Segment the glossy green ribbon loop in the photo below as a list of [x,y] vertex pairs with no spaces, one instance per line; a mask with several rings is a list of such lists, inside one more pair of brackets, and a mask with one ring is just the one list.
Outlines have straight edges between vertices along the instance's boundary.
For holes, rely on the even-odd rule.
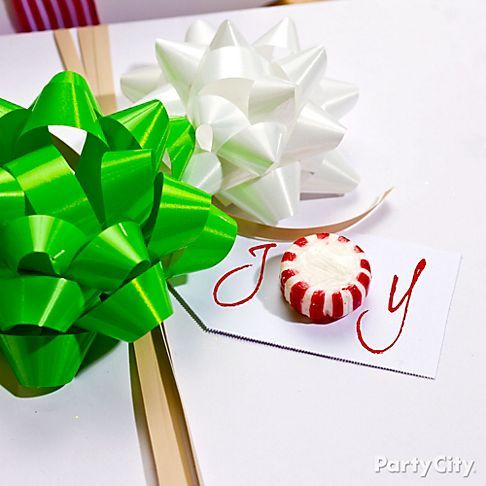
[[182,176],[194,151],[195,143],[195,132],[193,127],[185,117],[179,117],[170,119],[170,129],[168,141],[168,146],[167,150],[170,158],[172,175],[179,180]]
[[116,224],[107,228],[87,244],[75,259],[67,272],[70,277],[84,285],[108,292],[120,287],[124,281],[150,266],[150,261],[145,243],[139,225],[132,222],[125,222]]
[[212,205],[210,196],[197,188],[184,184],[168,176],[164,176],[157,211],[148,249],[152,255],[160,258],[169,254],[180,248],[181,235],[185,243],[184,247],[193,242],[200,234],[204,228]]
[[5,260],[9,267],[16,271],[23,270],[42,273],[48,275],[60,275],[65,273],[75,255],[87,241],[87,236],[74,225],[64,220],[46,215],[32,215],[20,217],[9,222],[0,230],[0,246]]
[[77,323],[81,327],[98,332],[103,328],[103,333],[120,340],[132,342],[146,333],[148,329],[152,329],[172,314],[172,309],[162,264],[158,263],[139,276],[131,280],[123,287],[91,311]]
[[[101,168],[101,188],[104,205],[104,219],[106,224],[112,224],[122,218],[126,218],[142,224],[146,221],[152,209],[154,200],[154,190],[152,162],[152,152],[148,150],[133,150],[129,151],[108,152],[103,156]],[[121,193],[124,197],[120,198]]]
[[6,100],[0,99],[0,132],[2,135],[0,138],[0,164],[2,164],[14,157],[18,139],[29,115],[29,111]]
[[34,151],[10,162],[3,167],[15,177],[24,192],[30,207],[30,212],[37,214],[45,214],[55,216],[77,225],[89,234],[99,231],[100,225],[86,194],[75,176],[74,172],[56,148],[51,145]]
[[0,333],[0,348],[5,355],[18,380],[23,386],[36,388],[45,387],[59,387],[71,381],[77,373],[81,364],[97,333],[86,331],[81,331],[62,334],[52,332],[38,335],[29,333],[31,329],[21,329],[14,333]]
[[166,269],[167,276],[171,277],[205,269],[213,266],[221,261],[217,253],[212,251],[213,248],[217,247],[228,254],[233,245],[235,237],[236,226],[233,220],[229,219],[227,215],[216,206],[212,205],[204,229],[194,241],[185,248],[178,251],[172,254]]
[[25,214],[25,200],[24,193],[20,185],[14,177],[8,172],[1,168],[0,169],[0,225],[5,222],[10,220],[12,218]]
[[166,145],[169,129],[169,122],[167,113],[163,105],[159,102],[150,101],[139,105],[137,105],[105,117],[100,120],[105,130],[110,146],[113,150],[142,149],[147,149],[152,151],[153,157],[153,169],[155,174],[158,171]]
[[0,281],[0,330],[5,331],[19,325],[27,325],[34,324],[40,328],[44,327],[53,330],[64,332],[77,320],[84,310],[85,300],[80,288],[76,282],[61,278],[38,275],[20,275],[10,279],[4,279]]
[[[65,72],[54,76],[28,110],[0,99],[0,323],[0,346],[20,382],[25,386],[44,387],[59,386],[73,379],[97,332],[124,341],[136,340],[172,314],[166,279],[170,276],[209,267],[220,261],[229,251],[237,234],[234,221],[212,205],[210,195],[177,180],[194,149],[194,131],[186,119],[169,120],[162,103],[151,101],[104,117],[84,79],[75,73]],[[56,125],[84,132],[84,143],[78,153],[69,147],[70,140],[60,140],[51,134]],[[174,177],[161,173],[163,157],[171,160]]]

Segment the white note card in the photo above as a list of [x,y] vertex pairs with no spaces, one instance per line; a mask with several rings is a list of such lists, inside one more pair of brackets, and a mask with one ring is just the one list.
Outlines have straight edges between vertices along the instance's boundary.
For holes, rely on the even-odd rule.
[[[363,235],[347,235],[364,250],[371,264],[372,278],[369,294],[363,305],[346,317],[328,325],[315,325],[294,311],[281,296],[279,281],[279,269],[281,257],[290,244],[286,243],[273,243],[239,237],[229,256],[215,268],[189,275],[188,281],[175,287],[174,292],[201,327],[211,332],[259,342],[291,350],[343,361],[430,378],[436,376],[449,309],[461,258],[459,254],[407,243]],[[391,291],[395,279],[395,292]]]

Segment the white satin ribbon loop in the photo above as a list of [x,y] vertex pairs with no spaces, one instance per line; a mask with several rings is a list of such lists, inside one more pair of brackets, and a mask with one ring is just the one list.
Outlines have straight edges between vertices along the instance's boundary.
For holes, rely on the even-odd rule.
[[349,166],[339,152],[335,151],[330,151],[312,160],[307,160],[303,166],[301,184],[301,189],[302,193],[313,194],[321,194],[323,190],[331,195],[334,190],[336,194],[343,194],[351,191],[358,184],[360,179],[358,174]]
[[225,47],[231,46],[238,47],[249,47],[249,44],[242,34],[240,33],[230,21],[226,20],[221,24],[209,45],[209,50],[212,51]]
[[295,83],[303,93],[310,97],[316,89],[325,72],[327,59],[324,47],[314,47],[294,54],[278,62],[278,64],[283,70],[291,81]]
[[339,119],[350,111],[355,105],[358,99],[359,91],[357,87],[353,84],[327,78],[322,79],[314,96],[314,102],[319,105],[332,116]]
[[211,126],[213,131],[213,149],[216,153],[226,141],[250,125],[249,121],[243,112],[233,103],[221,96],[211,95],[205,95],[195,98],[193,101],[194,105],[192,110],[193,116],[191,120],[196,127],[203,124]]
[[221,190],[223,179],[223,171],[222,166],[218,158],[214,153],[201,151],[194,154],[188,164],[188,169],[186,169],[183,175],[182,180],[211,194],[215,194]]
[[282,57],[297,53],[301,49],[295,24],[288,18],[284,18],[282,21],[268,31],[255,42],[254,45],[258,51],[268,59],[271,60],[275,58]]
[[249,126],[235,135],[222,146],[219,151],[220,156],[230,161],[244,171],[260,176],[266,173],[273,165],[278,163],[281,157],[285,132],[285,127],[277,123],[267,122],[262,122]]
[[299,202],[300,178],[300,174],[301,170],[298,161],[294,163],[279,167],[263,176],[249,181],[222,192],[222,196],[253,217],[267,224],[273,225],[275,221],[278,221],[294,213]]
[[186,33],[185,38],[185,42],[204,46],[208,46],[211,42],[214,37],[216,31],[210,24],[205,21],[198,19],[189,27]]
[[302,158],[335,149],[341,141],[345,133],[345,128],[318,106],[311,103],[307,103],[300,113],[287,144],[286,151],[286,156],[292,156],[296,158]]
[[296,85],[292,82],[275,77],[264,77],[257,80],[253,83],[249,94],[248,107],[248,118],[251,123],[257,123],[261,121],[278,121],[290,126],[295,118],[296,106]]
[[167,79],[174,87],[183,101],[187,101],[189,93],[190,87],[198,69],[199,64],[205,52],[205,48],[201,46],[192,44],[175,42],[162,39],[157,39],[156,44],[156,53],[158,61]]

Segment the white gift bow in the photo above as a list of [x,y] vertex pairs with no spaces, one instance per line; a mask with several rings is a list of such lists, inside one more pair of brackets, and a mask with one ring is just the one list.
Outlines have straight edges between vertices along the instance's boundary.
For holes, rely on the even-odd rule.
[[228,20],[223,22],[216,32],[208,23],[198,20],[189,28],[184,43],[158,39],[155,44],[158,64],[137,69],[123,76],[121,80],[122,91],[130,100],[139,103],[156,97],[163,102],[171,116],[186,115],[196,129],[196,149],[182,176],[183,180],[214,194],[225,205],[232,203],[251,216],[266,224],[275,225],[278,221],[294,214],[301,193],[326,194],[343,194],[355,188],[360,179],[336,150],[346,131],[337,119],[353,108],[359,94],[355,85],[325,78],[326,54],[322,46],[301,50],[295,24],[289,19],[285,19],[250,45]]

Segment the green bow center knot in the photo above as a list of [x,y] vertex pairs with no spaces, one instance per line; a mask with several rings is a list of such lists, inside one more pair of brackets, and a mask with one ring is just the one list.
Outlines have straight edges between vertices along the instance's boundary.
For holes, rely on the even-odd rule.
[[[53,77],[28,110],[0,98],[0,343],[0,347],[20,383],[29,387],[54,387],[64,385],[73,379],[97,333],[128,342],[138,339],[171,315],[172,309],[166,281],[170,277],[207,268],[221,261],[232,247],[236,234],[236,223],[212,204],[210,195],[176,179],[191,156],[194,146],[194,130],[185,118],[169,119],[162,104],[155,100],[107,116],[103,115],[85,80],[77,73],[63,72]],[[78,150],[63,142],[68,137],[80,139],[82,148]],[[172,176],[164,171],[163,159],[170,160]]]

